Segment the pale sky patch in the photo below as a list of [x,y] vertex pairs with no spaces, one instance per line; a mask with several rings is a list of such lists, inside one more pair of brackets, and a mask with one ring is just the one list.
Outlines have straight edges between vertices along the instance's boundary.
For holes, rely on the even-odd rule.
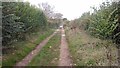
[[99,5],[100,4],[105,1],[107,0],[26,0],[24,1],[29,1],[31,4],[38,5],[39,3],[46,2],[51,5],[54,6],[55,6],[55,7],[54,11],[57,12],[64,14],[63,15],[63,17],[68,18],[66,19],[72,20],[76,18],[79,18],[82,14],[83,13],[88,11],[92,11],[92,8],[91,10],[90,6],[94,6],[98,7]]

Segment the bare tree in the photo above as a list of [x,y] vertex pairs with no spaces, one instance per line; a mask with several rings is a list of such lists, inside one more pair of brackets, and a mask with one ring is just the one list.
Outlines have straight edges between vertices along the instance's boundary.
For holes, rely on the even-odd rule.
[[54,6],[50,6],[47,2],[45,3],[39,4],[39,6],[43,11],[45,15],[49,18],[53,18],[52,17],[54,13],[53,8],[54,10]]

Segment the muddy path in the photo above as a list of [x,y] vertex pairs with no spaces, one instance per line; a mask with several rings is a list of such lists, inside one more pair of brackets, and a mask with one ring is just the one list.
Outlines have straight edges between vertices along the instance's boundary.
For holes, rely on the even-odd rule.
[[62,27],[61,32],[61,40],[60,51],[60,55],[59,66],[72,66],[72,61],[70,57],[69,51],[68,44],[66,40],[65,33],[64,29]]

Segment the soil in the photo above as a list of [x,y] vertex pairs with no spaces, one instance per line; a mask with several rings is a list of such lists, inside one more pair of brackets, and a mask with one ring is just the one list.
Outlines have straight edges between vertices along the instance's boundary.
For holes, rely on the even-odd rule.
[[72,66],[72,61],[70,57],[69,51],[68,44],[66,40],[65,33],[64,29],[62,27],[61,32],[61,40],[60,53],[59,66]]

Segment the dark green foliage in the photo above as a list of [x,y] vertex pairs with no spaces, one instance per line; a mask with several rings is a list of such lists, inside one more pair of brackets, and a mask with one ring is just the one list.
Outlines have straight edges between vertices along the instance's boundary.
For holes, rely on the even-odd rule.
[[117,25],[112,34],[113,38],[116,44],[117,43],[119,46],[120,44],[120,1],[117,3],[115,4],[117,4],[116,7],[112,12],[109,17],[109,22],[112,22]]
[[100,9],[98,10],[94,9],[94,13],[91,14],[91,20],[89,28],[89,32],[90,30],[92,34],[99,37],[103,39],[110,38],[111,38],[111,35],[114,30],[116,25],[113,23],[108,22],[108,18],[110,13],[114,10],[114,9],[115,8],[111,9],[111,5],[107,2],[106,4],[104,1],[104,4],[103,2],[101,6],[100,4]]
[[21,38],[22,38],[21,32],[22,33],[24,29],[22,28],[24,28],[24,24],[21,22],[19,22],[15,21],[19,18],[13,14],[9,14],[9,15],[4,16],[2,20],[2,24],[3,22],[2,27],[3,25],[2,29],[4,29],[2,31],[3,35],[2,33],[3,37],[3,45],[6,45],[11,43],[12,42],[16,41]]
[[46,30],[47,28],[47,24],[48,26],[46,18],[41,9],[35,6],[31,5],[27,2],[2,2],[2,35],[3,39],[2,42],[3,46],[8,45],[9,45],[14,42],[22,40],[23,40],[27,39],[24,37],[26,37],[25,35],[32,33],[41,29],[42,30]]
[[89,31],[91,35],[93,35],[102,39],[112,39],[118,44],[120,44],[120,4],[119,6],[120,2],[110,2],[112,3],[108,2],[103,2],[99,7],[99,9],[95,9],[97,8],[93,7],[94,12],[90,14],[89,12],[85,13],[79,18],[80,21],[80,26],[82,22],[82,24],[85,24],[85,27],[83,27]]

